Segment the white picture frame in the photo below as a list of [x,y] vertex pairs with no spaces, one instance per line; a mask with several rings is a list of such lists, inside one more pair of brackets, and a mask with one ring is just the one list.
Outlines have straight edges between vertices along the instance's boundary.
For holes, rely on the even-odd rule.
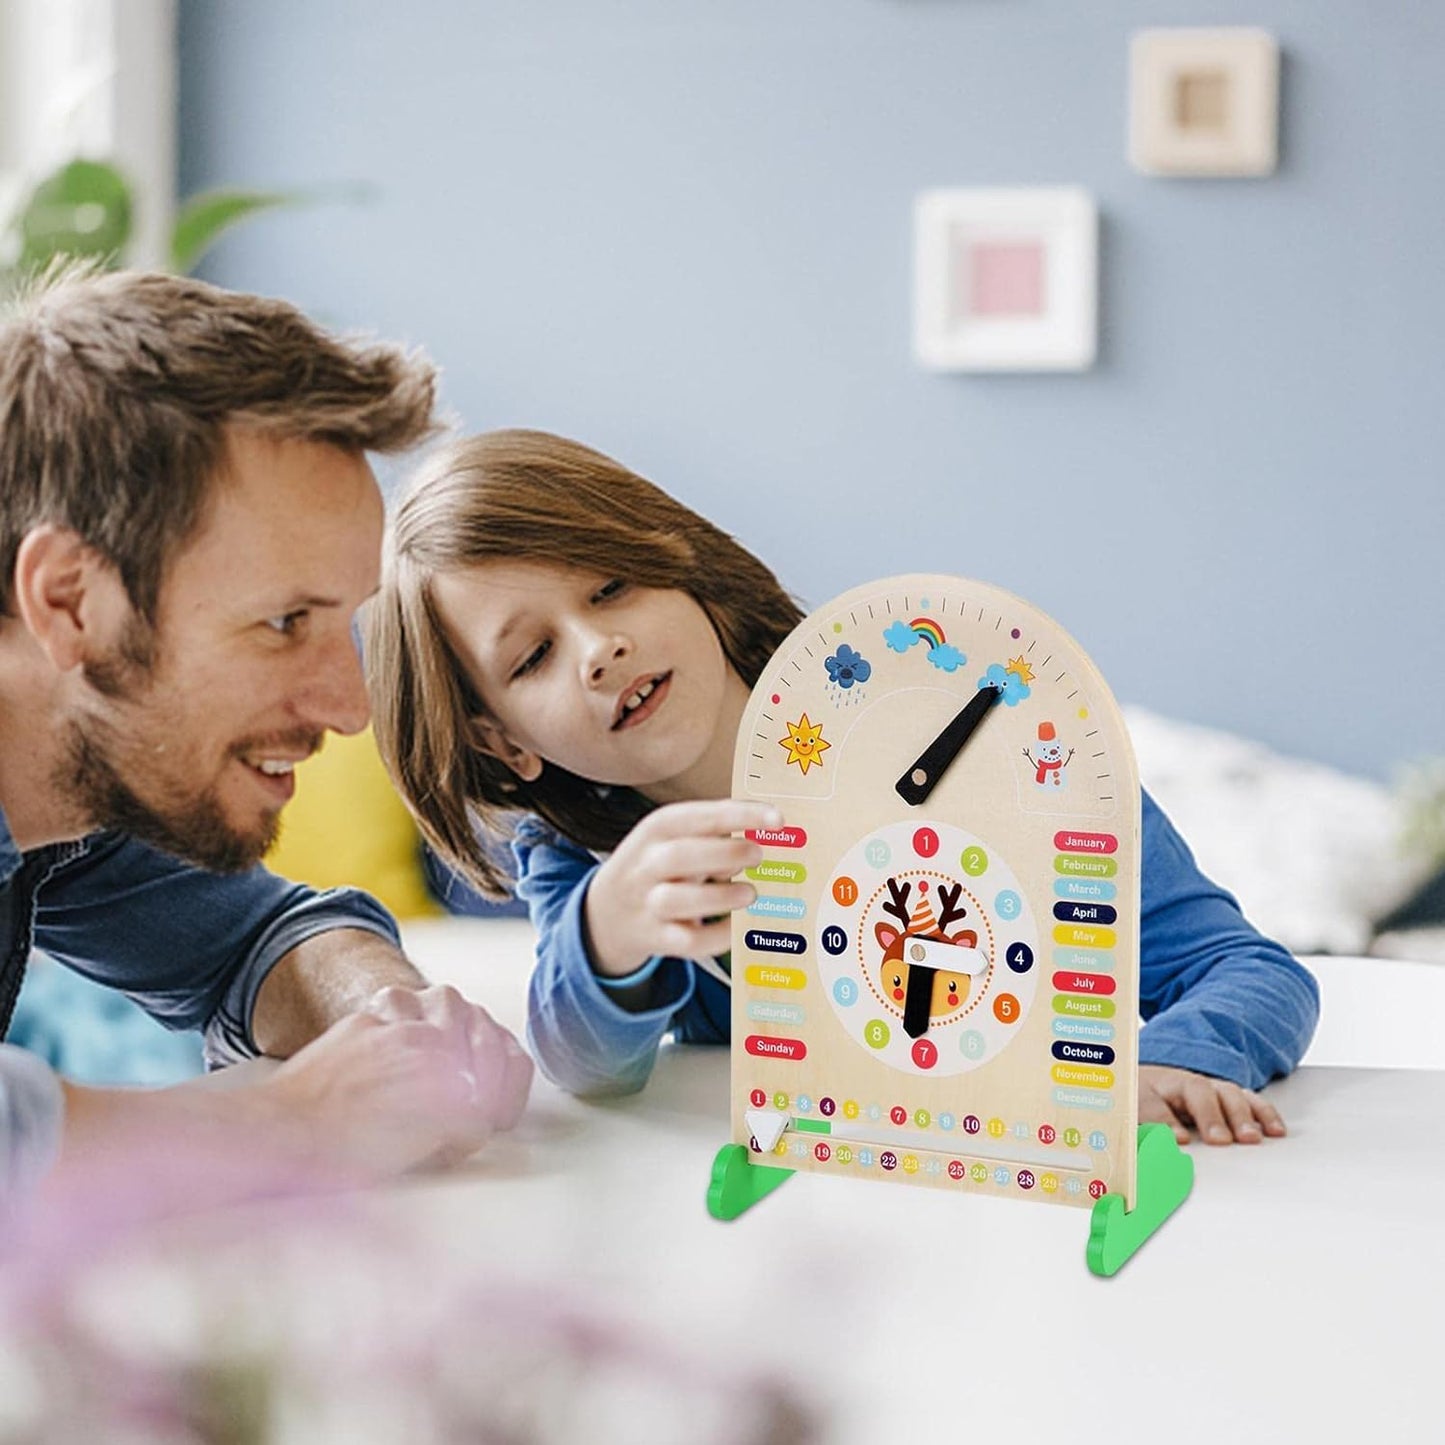
[[1098,211],[1092,195],[1080,186],[930,189],[919,194],[915,204],[914,352],[921,367],[941,371],[1080,371],[1093,365],[1097,348],[1098,258]]
[[1131,37],[1128,154],[1134,168],[1149,176],[1260,177],[1272,174],[1278,163],[1279,45],[1271,32],[1251,27],[1150,29],[1137,32]]

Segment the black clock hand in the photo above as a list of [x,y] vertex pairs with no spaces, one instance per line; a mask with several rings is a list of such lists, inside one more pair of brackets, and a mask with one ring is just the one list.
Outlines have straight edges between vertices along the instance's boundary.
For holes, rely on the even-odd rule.
[[1003,690],[990,684],[980,688],[965,706],[944,728],[896,783],[895,790],[908,804],[916,806],[926,801],[941,777],[1002,694]]
[[909,1038],[918,1039],[928,1031],[931,1013],[932,993],[936,972],[935,968],[920,964],[910,964],[904,1011],[904,1029]]

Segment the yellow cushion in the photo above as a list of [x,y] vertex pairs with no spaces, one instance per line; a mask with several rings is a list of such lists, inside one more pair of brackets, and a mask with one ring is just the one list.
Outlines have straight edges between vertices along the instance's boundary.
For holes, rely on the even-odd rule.
[[283,813],[281,834],[264,861],[268,867],[282,876],[320,888],[350,885],[367,890],[399,918],[441,912],[424,883],[420,835],[383,766],[370,728],[354,736],[329,734],[322,750],[296,769],[296,793]]

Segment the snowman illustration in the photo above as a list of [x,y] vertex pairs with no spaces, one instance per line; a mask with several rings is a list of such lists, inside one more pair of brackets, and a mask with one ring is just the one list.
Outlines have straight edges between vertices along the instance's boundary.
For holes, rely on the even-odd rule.
[[1066,755],[1057,737],[1055,725],[1048,720],[1038,724],[1037,758],[1024,746],[1023,753],[1035,770],[1034,783],[1041,788],[1062,788],[1065,783],[1064,773],[1075,752],[1071,747]]

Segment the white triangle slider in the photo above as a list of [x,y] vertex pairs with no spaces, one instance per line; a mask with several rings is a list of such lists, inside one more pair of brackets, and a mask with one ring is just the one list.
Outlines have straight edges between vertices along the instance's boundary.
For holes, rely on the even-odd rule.
[[749,1109],[745,1113],[745,1121],[762,1153],[770,1153],[783,1133],[791,1122],[791,1117],[786,1113],[770,1110]]

